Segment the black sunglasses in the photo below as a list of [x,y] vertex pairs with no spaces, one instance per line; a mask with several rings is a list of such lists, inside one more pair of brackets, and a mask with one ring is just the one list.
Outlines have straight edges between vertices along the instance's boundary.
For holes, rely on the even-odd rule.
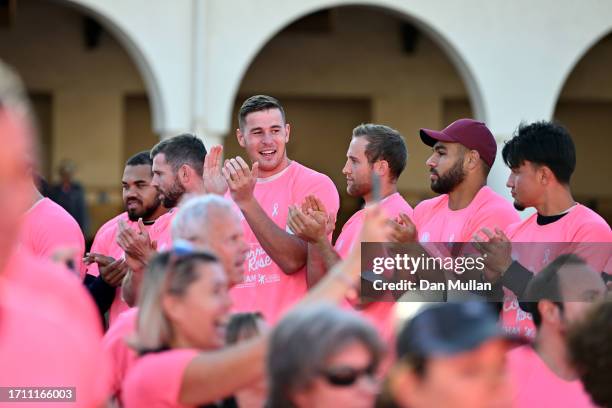
[[358,369],[351,367],[334,367],[325,369],[321,371],[321,375],[326,379],[329,384],[336,386],[346,387],[351,386],[359,379],[364,376],[374,380],[378,365],[373,363],[362,369]]

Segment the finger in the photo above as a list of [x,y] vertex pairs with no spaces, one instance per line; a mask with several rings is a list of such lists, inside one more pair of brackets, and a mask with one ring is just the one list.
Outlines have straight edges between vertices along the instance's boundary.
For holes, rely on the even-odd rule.
[[118,220],[119,231],[120,233],[124,231],[128,228],[127,225],[124,220],[120,219],[121,220]]
[[138,220],[138,224],[140,232],[144,235],[148,235],[148,233],[144,224],[142,218],[139,218]]
[[297,226],[293,219],[288,219],[288,220],[287,224],[292,232],[297,235],[300,235],[302,232]]
[[239,180],[239,176],[237,170],[234,166],[231,160],[227,162],[224,167],[228,173],[230,177],[230,179],[234,181],[238,181]]
[[313,195],[313,199],[315,203],[316,207],[316,208],[318,211],[327,212],[326,208],[324,204],[321,199],[320,199],[316,196]]
[[495,238],[495,234],[489,229],[485,227],[480,230],[483,234],[487,236],[489,240],[491,240]]
[[255,179],[257,179],[259,174],[259,163],[257,162],[255,162],[252,167],[251,172],[252,177]]
[[408,215],[404,213],[400,213],[399,216],[399,217],[404,225],[407,226],[415,226],[411,219]]
[[495,230],[499,239],[504,242],[509,242],[510,240],[503,230],[498,227],[496,227]]
[[222,167],[221,170],[222,174],[227,182],[230,189],[231,190],[236,190],[236,183],[232,180],[230,172],[228,171],[226,167]]
[[237,155],[236,160],[237,162],[240,166],[245,177],[252,176],[251,171],[248,164],[246,163],[242,157],[238,156]]

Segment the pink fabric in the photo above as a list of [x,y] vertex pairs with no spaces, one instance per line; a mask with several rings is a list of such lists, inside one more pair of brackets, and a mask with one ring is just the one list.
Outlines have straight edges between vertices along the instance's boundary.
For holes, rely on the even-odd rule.
[[[127,212],[124,212],[103,225],[97,233],[91,248],[91,253],[97,253],[119,259],[124,258],[124,252],[117,243],[116,239],[119,229],[119,220],[123,220],[129,228],[137,230],[139,229],[138,223],[128,219]],[[145,227],[149,233],[151,241],[158,241],[158,251],[171,247],[170,226],[172,218],[164,214],[157,219],[154,224]],[[129,306],[125,303],[121,297],[121,287],[117,287],[114,300],[109,311],[109,323],[112,324],[119,314],[129,309]],[[94,276],[99,276],[98,264],[94,263],[87,267],[87,273]]]
[[[246,262],[244,282],[232,288],[230,292],[234,305],[234,311],[261,311],[269,324],[274,324],[291,305],[303,297],[307,290],[305,268],[291,275],[285,274],[264,251],[244,217],[241,215],[246,241],[250,247]],[[313,194],[322,200],[328,212],[336,214],[339,207],[339,198],[337,190],[329,177],[293,161],[284,171],[266,179],[259,179],[254,190],[254,196],[265,212],[280,228],[287,230],[288,207],[294,204],[301,205],[307,195]]]
[[513,408],[557,407],[585,408],[594,406],[579,380],[569,381],[560,378],[553,372],[549,368],[530,345],[525,345],[511,350],[507,355],[508,371],[514,394]]
[[[362,227],[365,214],[365,210],[361,209],[351,216],[349,220],[343,225],[341,233],[336,240],[334,248],[342,258],[345,258],[348,254],[357,240]],[[381,206],[389,218],[394,219],[401,213],[406,213],[412,220],[413,214],[413,209],[403,198],[399,193],[394,193],[381,201]]]
[[[33,256],[26,249],[22,248],[15,251],[4,270],[0,272],[0,387],[76,387],[76,403],[54,403],[53,406],[88,407],[101,406],[108,395],[108,368],[106,359],[101,347],[102,325],[95,306],[79,280],[61,267]],[[39,406],[40,403],[18,403],[20,407]]]
[[137,354],[133,349],[129,347],[126,341],[131,335],[135,334],[136,324],[138,312],[138,307],[133,307],[118,315],[114,322],[104,336],[102,343],[102,347],[110,358],[111,366],[110,384],[111,394],[116,396],[121,400],[121,385],[128,372],[133,366],[137,358]]
[[423,201],[415,207],[413,220],[418,230],[420,242],[471,242],[474,234],[484,227],[491,229],[498,227],[503,230],[509,225],[520,220],[518,214],[510,202],[487,186],[481,188],[472,201],[466,208],[454,211],[449,209],[448,204],[449,198],[447,194]]
[[140,358],[128,373],[123,385],[123,400],[125,408],[183,407],[178,401],[180,393],[180,389],[185,371],[190,362],[198,355],[198,351],[193,349],[176,349],[168,351],[148,354]]
[[149,231],[151,240],[157,242],[157,251],[159,252],[168,250],[172,248],[172,222],[178,210],[177,207],[170,209],[169,211],[158,218]]
[[[514,245],[512,257],[532,272],[537,273],[546,265],[564,252],[575,252],[583,256],[595,271],[603,271],[610,259],[602,251],[602,245],[576,245],[573,250],[571,246],[554,244],[555,243],[612,243],[612,232],[606,221],[593,211],[579,203],[566,215],[557,221],[546,225],[537,225],[537,213],[533,215],[524,221],[510,225],[506,230],[506,234],[512,242],[521,243],[554,243],[551,245]],[[510,290],[505,290],[503,317],[503,324],[505,329],[510,332],[533,338],[535,334],[535,327],[530,314],[522,311],[519,306],[516,296]]]
[[43,258],[50,259],[56,250],[63,248],[74,248],[78,251],[74,260],[77,273],[82,280],[85,276],[85,267],[82,261],[85,249],[85,242],[83,234],[78,224],[66,210],[48,198],[43,198],[34,205],[26,214],[22,222],[19,239],[20,244],[27,248],[33,254]]
[[[373,302],[364,308],[358,311],[375,326],[384,341],[392,345],[394,336],[393,329],[393,302]],[[354,214],[344,225],[341,232],[336,241],[335,248],[341,258],[345,258],[356,243],[358,243],[358,239],[363,223],[365,214],[365,210],[361,209]],[[389,218],[394,219],[401,213],[405,213],[412,218],[413,214],[413,209],[403,198],[399,193],[394,193],[381,201],[381,206],[383,210]]]

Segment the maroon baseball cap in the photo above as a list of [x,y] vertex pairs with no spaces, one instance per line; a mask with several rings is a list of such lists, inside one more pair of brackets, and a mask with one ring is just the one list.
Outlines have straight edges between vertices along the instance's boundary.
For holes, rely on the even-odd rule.
[[487,165],[492,166],[495,160],[497,148],[497,144],[493,135],[484,123],[471,119],[459,119],[449,125],[441,131],[426,129],[420,129],[420,136],[423,142],[428,145],[433,147],[437,141],[458,143],[472,150],[478,151],[481,157]]

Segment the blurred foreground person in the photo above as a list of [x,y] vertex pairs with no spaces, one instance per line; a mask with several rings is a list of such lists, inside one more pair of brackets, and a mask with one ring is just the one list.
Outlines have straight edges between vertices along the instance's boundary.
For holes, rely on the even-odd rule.
[[[592,407],[593,405],[579,380],[579,376],[570,358],[567,343],[567,331],[572,324],[582,321],[593,302],[604,298],[607,288],[600,274],[591,269],[583,259],[573,254],[566,254],[558,257],[534,277],[527,287],[525,297],[530,302],[521,302],[521,308],[531,314],[536,327],[536,335],[534,344],[516,348],[508,354],[509,371],[515,394],[513,403],[516,408],[526,408],[547,406]],[[587,332],[592,337],[598,332]]]
[[612,372],[612,301],[608,300],[599,304],[592,308],[584,319],[573,326],[568,335],[570,355],[586,391],[590,394],[593,402],[603,407],[612,407],[612,387],[610,387],[610,376]]
[[413,318],[404,326],[398,336],[396,349],[398,360],[390,374],[389,387],[397,406],[404,408],[448,408],[511,407],[510,390],[506,375],[505,353],[516,339],[508,337],[497,323],[497,318],[493,305],[477,301],[470,301],[462,303],[445,303],[428,307]]
[[[107,372],[100,345],[101,327],[94,305],[79,280],[63,267],[33,256],[26,247],[16,245],[22,217],[31,205],[32,179],[30,158],[35,157],[34,136],[24,91],[15,75],[4,65],[0,64],[0,181],[0,279],[0,387],[9,387],[14,390],[26,387],[73,387],[62,394],[67,400],[56,406],[85,407],[102,406],[106,398]],[[21,407],[40,406],[40,401],[26,400],[16,404]]]
[[331,305],[322,304],[298,309],[288,314],[279,324],[272,333],[268,358],[268,370],[270,385],[269,408],[304,408],[315,407],[320,408],[341,407],[346,408],[373,407],[379,388],[379,380],[375,377],[383,355],[383,345],[374,327],[356,313],[340,309]]
[[[196,405],[211,404],[228,397],[264,378],[264,361],[268,346],[268,335],[264,333],[239,344],[223,348],[225,331],[231,305],[228,294],[228,279],[216,257],[210,254],[176,249],[171,252],[158,255],[154,260],[149,270],[144,274],[138,308],[137,332],[133,344],[142,356],[130,370],[123,384],[123,402],[127,408],[135,407]],[[319,300],[339,302],[359,282],[361,250],[358,245],[346,259],[335,267],[314,287],[299,304],[306,304]],[[390,228],[380,207],[376,206],[367,209],[361,239],[376,241],[385,237]]]

